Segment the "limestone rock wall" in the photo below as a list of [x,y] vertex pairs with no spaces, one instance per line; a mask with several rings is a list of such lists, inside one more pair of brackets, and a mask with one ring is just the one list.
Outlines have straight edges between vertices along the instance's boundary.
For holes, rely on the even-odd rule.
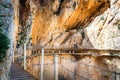
[[101,15],[95,18],[91,23],[86,29],[86,32],[88,37],[94,48],[101,49],[113,49],[120,50],[120,28],[119,30],[120,24],[120,7],[119,3],[120,5],[120,0],[111,0],[111,1],[110,5],[111,4],[110,8],[105,11],[104,14]]
[[[20,6],[21,12],[19,13],[21,17],[20,16],[21,21],[25,23],[28,16],[29,16],[28,12],[32,11],[31,12],[33,16],[33,19],[31,27],[32,32],[30,33],[32,40],[33,48],[40,48],[44,46],[46,50],[46,48],[53,48],[57,49],[62,48],[66,49],[67,48],[72,48],[76,49],[80,48],[87,49],[112,49],[119,50],[120,48],[119,40],[120,38],[119,31],[120,33],[120,22],[119,18],[120,14],[120,0],[24,0],[20,1]],[[103,71],[97,70],[93,68],[83,65],[82,64],[82,63],[87,64],[91,66],[99,68],[103,70],[103,69],[108,70],[120,70],[119,65],[119,58],[116,59],[116,58],[96,57],[91,56],[81,57],[78,56],[78,60],[77,61],[72,63],[71,59],[76,59],[72,57],[65,56],[65,58],[68,58],[69,62],[68,62],[64,60],[60,60],[62,61],[59,68],[59,78],[61,79],[76,80],[83,79],[104,80],[110,80],[112,75],[113,74]],[[40,56],[36,56],[29,59],[27,59],[27,70],[36,77],[39,78],[39,68],[40,70],[39,64],[40,60]],[[45,74],[44,78],[47,80],[48,78],[53,79],[53,60],[52,62],[53,58],[52,56],[45,56],[45,63],[47,66],[44,70],[44,74]],[[63,66],[64,66],[72,70],[73,73],[69,72],[66,70],[64,70]],[[48,65],[48,61],[52,65],[50,66]],[[23,26],[21,27],[24,29],[27,27]],[[110,54],[115,54],[113,53],[107,53]],[[75,75],[80,75],[82,76],[77,76]]]
[[[69,55],[59,55],[58,58],[58,73],[59,77],[57,77],[61,80],[65,79],[66,80],[85,80],[89,79],[94,80],[114,80],[114,70],[119,69],[114,67],[116,66],[114,65],[120,64],[118,60],[115,60],[113,57],[113,61],[111,58],[111,62],[117,62],[117,63],[109,65],[106,60],[106,58],[101,57],[85,56],[81,56],[83,57],[76,55],[77,56]],[[27,59],[27,71],[31,73],[34,76],[39,79],[40,77],[40,72],[41,66],[40,68],[41,62],[41,56],[34,56],[31,58]],[[45,63],[44,61],[44,80],[54,80],[54,58],[51,54],[51,56],[45,56],[44,59]]]
[[[62,0],[54,0],[56,1],[48,0],[50,1],[42,0],[44,1],[39,0],[33,1],[35,0],[23,0],[25,1],[20,1],[20,7],[19,5],[20,12],[18,12],[20,16],[19,19],[21,19],[19,28],[23,28],[23,30],[27,27],[22,23],[25,23],[26,22],[30,12],[32,13],[33,17],[31,28],[31,32],[29,33],[32,40],[33,48],[40,48],[44,46],[46,48],[84,48],[107,49],[118,49],[120,48],[119,43],[119,25],[120,27],[119,20],[119,7],[120,1],[118,0],[103,0],[99,1],[95,0],[72,0],[68,1]],[[87,43],[88,45],[84,44]]]
[[[86,27],[96,16],[102,14],[110,5],[110,1],[106,0],[97,1],[97,0],[60,0],[54,0],[56,1],[51,0],[47,1],[48,0],[23,0],[25,1],[20,0],[20,4],[19,9],[20,7],[20,14],[19,12],[21,23],[20,24],[22,28],[27,28],[22,24],[25,23],[28,16],[29,15],[28,12],[31,11],[33,16],[34,16],[32,26],[31,24],[32,29],[31,38],[32,38],[32,42],[33,46],[38,48],[39,47],[45,46],[48,48],[56,48],[54,47],[60,48],[64,46],[62,44],[66,42],[66,44],[71,45],[70,47],[73,47],[76,40],[79,41],[77,44],[79,48],[81,44],[82,44],[81,39],[83,40],[81,37],[81,36],[82,35],[77,33],[77,31],[75,32],[76,31],[71,32],[71,29],[75,29],[79,30],[80,28],[80,33],[82,32],[83,33],[85,31],[82,31],[84,29],[81,29],[82,28]],[[62,42],[58,43],[54,41],[58,41],[59,38],[60,40],[62,36],[66,35],[64,36],[67,36],[63,38]],[[72,42],[71,39],[73,35],[74,38],[74,34],[77,37],[79,37],[78,40],[76,38],[75,42],[72,38]],[[68,43],[69,42],[73,43],[72,44]],[[83,37],[84,39],[84,34],[82,34],[83,35]],[[67,35],[68,33],[68,37]],[[67,41],[68,39],[68,42]]]
[[0,3],[0,17],[4,25],[0,28],[3,30],[3,31],[5,35],[7,35],[10,41],[10,43],[9,47],[10,47],[8,51],[7,52],[6,58],[5,61],[0,63],[0,80],[9,80],[10,76],[10,69],[12,60],[12,56],[14,51],[14,37],[15,39],[14,30],[14,24],[13,26],[14,20],[14,16],[13,18],[14,15],[13,8],[11,0],[1,0]]

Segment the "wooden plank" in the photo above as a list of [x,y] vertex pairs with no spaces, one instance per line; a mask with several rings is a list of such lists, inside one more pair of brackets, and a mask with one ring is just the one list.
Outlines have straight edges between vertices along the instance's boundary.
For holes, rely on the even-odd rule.
[[23,78],[29,78],[33,79],[33,77],[24,75],[25,76],[18,75],[20,76],[15,76],[10,78],[12,79]]
[[10,80],[37,80],[34,78],[30,78],[26,77],[28,78],[20,77],[22,78],[13,78],[11,79],[10,77]]
[[37,80],[37,79],[27,72],[13,64],[11,68],[11,75],[10,80]]

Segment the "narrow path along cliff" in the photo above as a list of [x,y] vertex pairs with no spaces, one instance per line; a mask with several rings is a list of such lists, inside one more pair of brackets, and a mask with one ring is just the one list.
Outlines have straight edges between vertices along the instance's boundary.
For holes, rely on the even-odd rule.
[[120,80],[120,0],[1,0],[0,3],[0,79],[3,80],[37,80],[35,79],[42,80]]

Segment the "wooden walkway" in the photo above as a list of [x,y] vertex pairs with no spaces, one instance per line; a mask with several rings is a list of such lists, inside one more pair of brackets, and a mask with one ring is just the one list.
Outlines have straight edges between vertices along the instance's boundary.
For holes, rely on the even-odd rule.
[[37,80],[37,79],[27,72],[25,71],[21,68],[14,64],[13,64],[11,68],[11,73],[10,77],[11,75],[10,80]]

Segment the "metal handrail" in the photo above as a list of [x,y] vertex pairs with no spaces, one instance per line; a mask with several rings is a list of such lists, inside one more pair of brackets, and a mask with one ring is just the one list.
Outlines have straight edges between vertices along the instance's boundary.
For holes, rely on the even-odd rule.
[[[45,55],[58,54],[66,55],[70,54],[77,55],[90,56],[105,56],[116,57],[114,56],[120,57],[120,54],[117,53],[120,53],[120,50],[104,49],[45,49]],[[31,50],[36,53],[40,54],[41,53],[41,49],[28,49],[26,50]],[[109,53],[107,54],[99,54],[101,53]],[[88,52],[89,52],[89,53],[88,54]]]

